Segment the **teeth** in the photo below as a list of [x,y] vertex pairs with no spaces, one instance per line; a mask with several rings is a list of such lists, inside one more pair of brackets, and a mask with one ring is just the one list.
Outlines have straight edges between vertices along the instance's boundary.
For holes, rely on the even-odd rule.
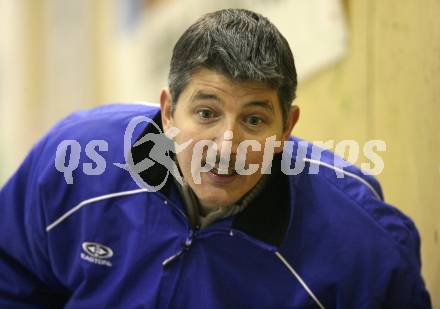
[[210,168],[210,172],[211,172],[214,174],[221,176],[232,176],[236,174],[235,169],[232,167],[230,167],[226,169],[221,169],[219,168],[206,163],[207,162],[203,162],[203,165],[209,168]]

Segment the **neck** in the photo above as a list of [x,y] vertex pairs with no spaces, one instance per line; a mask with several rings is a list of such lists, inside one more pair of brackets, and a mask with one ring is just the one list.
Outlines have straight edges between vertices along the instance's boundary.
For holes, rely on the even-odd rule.
[[263,175],[257,184],[237,202],[229,205],[220,206],[218,205],[202,205],[190,187],[185,181],[182,187],[176,180],[176,183],[183,198],[191,224],[195,227],[199,227],[203,228],[217,220],[234,215],[240,212],[249,205],[252,200],[262,191],[268,179],[268,175]]

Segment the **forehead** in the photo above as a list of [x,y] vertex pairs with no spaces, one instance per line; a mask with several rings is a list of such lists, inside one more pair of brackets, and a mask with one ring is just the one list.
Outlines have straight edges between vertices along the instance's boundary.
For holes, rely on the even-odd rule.
[[271,101],[274,105],[278,105],[278,98],[276,90],[265,83],[261,82],[242,82],[233,80],[222,74],[215,71],[204,68],[201,68],[193,73],[189,81],[182,94],[188,99],[200,98],[200,93],[207,94],[212,94],[221,98],[225,98],[243,101],[254,99],[265,100]]

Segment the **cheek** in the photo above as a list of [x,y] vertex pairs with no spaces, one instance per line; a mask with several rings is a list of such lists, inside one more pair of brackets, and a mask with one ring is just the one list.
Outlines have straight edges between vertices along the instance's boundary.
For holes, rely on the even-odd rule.
[[[182,172],[187,173],[185,174],[191,173],[191,169],[192,161],[194,160],[195,167],[201,164],[201,158],[204,156],[200,152],[196,146],[196,145],[198,141],[197,140],[193,140],[186,148],[178,153],[177,152],[177,156]],[[184,140],[182,141],[184,142],[188,140],[188,139]]]
[[259,162],[263,161],[264,153],[264,145],[263,143],[260,151],[252,151],[248,153],[248,160],[254,162]]
[[265,141],[259,141],[257,140],[260,146],[260,149],[258,150],[252,150],[251,146],[247,148],[246,157],[246,162],[251,163],[261,163],[263,160],[264,155]]
[[177,156],[181,165],[187,165],[191,163],[192,153],[193,155],[194,149],[194,145],[192,142],[190,145],[183,150],[178,153]]
[[261,162],[263,161],[263,157],[261,153],[259,152],[254,152],[248,151],[245,158],[244,168],[248,169],[252,163],[252,165],[258,165],[258,171],[261,167]]

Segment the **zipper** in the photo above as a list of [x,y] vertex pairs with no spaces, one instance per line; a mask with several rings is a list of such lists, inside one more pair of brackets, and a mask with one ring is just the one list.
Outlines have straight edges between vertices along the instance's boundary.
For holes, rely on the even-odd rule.
[[184,253],[189,250],[193,242],[195,236],[198,230],[190,229],[188,235],[186,239],[182,244],[181,249],[175,254],[169,257],[162,262],[162,266],[165,268],[168,266]]
[[[189,213],[189,217],[176,205],[170,200],[164,196],[165,195],[160,194],[164,200],[164,204],[168,205],[178,213],[183,219],[188,230],[188,235],[184,242],[182,243],[181,248],[178,252],[171,256],[167,258],[162,262],[162,266],[165,268],[172,263],[184,253],[189,250],[193,242],[195,236],[200,229],[200,224],[198,218],[198,214],[196,210],[194,201],[190,201],[190,197],[186,194],[184,194],[184,204],[186,208]],[[190,209],[188,209],[187,203],[190,203]]]

